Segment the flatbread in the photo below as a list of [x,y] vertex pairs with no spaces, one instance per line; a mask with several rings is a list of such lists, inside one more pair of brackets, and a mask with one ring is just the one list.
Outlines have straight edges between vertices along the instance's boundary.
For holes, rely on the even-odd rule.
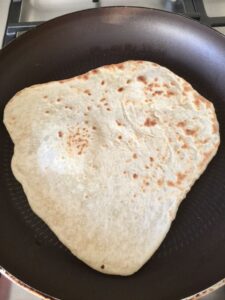
[[193,89],[191,85],[167,69],[154,63],[143,61],[128,61],[123,63],[101,67],[85,74],[70,79],[32,86],[17,93],[5,107],[4,122],[15,145],[12,161],[12,169],[15,176],[22,185],[32,210],[44,221],[71,252],[91,267],[101,272],[110,274],[129,275],[137,271],[154,253],[165,237],[175,216],[179,205],[217,151],[220,141],[218,124],[213,105]]

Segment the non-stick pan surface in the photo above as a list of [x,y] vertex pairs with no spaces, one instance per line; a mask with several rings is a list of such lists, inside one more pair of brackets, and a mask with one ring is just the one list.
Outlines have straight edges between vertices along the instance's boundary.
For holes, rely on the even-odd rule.
[[2,267],[24,282],[40,291],[64,300],[88,299],[95,300],[120,300],[179,299],[205,289],[225,277],[225,97],[225,38],[217,32],[184,17],[160,11],[141,8],[119,8],[89,10],[66,15],[46,23],[21,37],[0,52],[0,94],[1,120],[5,104],[15,93],[23,88],[34,84],[71,77],[103,65],[134,59],[154,61],[170,69],[187,80],[203,95],[214,103],[220,126],[221,144],[217,154],[204,173],[194,186],[180,207],[177,216],[167,237],[153,257],[134,275],[126,277],[104,275],[93,270],[73,256],[57,239],[46,226],[30,209],[21,186],[12,175],[10,164],[13,151],[13,145],[2,122],[0,126],[0,263]]

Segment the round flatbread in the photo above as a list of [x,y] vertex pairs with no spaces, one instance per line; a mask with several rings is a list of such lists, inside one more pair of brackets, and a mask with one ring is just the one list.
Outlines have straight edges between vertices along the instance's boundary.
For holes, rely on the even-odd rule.
[[167,69],[157,64],[145,61],[128,61],[123,63],[101,67],[85,74],[70,79],[32,86],[17,93],[5,107],[4,122],[15,145],[12,166],[13,173],[22,186],[32,209],[40,218],[44,220],[61,241],[77,257],[96,270],[110,274],[129,275],[137,271],[154,253],[165,237],[175,216],[180,203],[216,153],[220,141],[218,124],[213,105],[193,89],[191,85]]

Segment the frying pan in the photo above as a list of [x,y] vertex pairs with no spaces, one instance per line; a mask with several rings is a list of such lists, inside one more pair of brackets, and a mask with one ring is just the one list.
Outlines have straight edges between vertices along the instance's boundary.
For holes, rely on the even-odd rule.
[[187,80],[204,96],[214,103],[220,126],[221,144],[217,154],[204,173],[194,186],[180,207],[177,216],[166,238],[154,256],[134,275],[126,277],[104,275],[93,270],[80,261],[69,252],[41,220],[31,211],[21,186],[12,175],[10,164],[13,151],[13,145],[2,121],[0,126],[0,263],[2,267],[21,281],[41,292],[63,300],[90,299],[157,300],[180,299],[196,293],[209,287],[225,277],[225,130],[225,38],[215,31],[196,22],[181,16],[161,11],[143,8],[111,7],[77,12],[57,18],[42,25],[22,36],[1,51],[0,56],[0,96],[1,120],[6,102],[18,91],[33,84],[68,78],[106,64],[116,63],[131,59],[154,61],[166,67]]

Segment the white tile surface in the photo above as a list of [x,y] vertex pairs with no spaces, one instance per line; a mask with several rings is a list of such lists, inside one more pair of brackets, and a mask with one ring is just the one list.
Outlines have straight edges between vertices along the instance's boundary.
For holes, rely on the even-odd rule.
[[225,35],[225,27],[216,27],[214,28]]
[[22,8],[20,20],[23,21],[45,21],[56,17],[64,14],[90,8],[95,8],[97,4],[89,0],[47,0],[49,1],[43,0],[24,0],[26,1],[22,1]]
[[204,0],[203,3],[204,1],[205,8],[208,16],[211,17],[215,17],[224,16],[225,14],[225,1],[223,0]]
[[0,49],[2,48],[3,36],[4,36],[5,28],[7,20],[9,7],[10,3],[10,0],[0,0]]
[[40,298],[35,296],[29,292],[19,286],[15,285],[17,284],[12,284],[10,292],[10,296],[9,300],[40,300]]

